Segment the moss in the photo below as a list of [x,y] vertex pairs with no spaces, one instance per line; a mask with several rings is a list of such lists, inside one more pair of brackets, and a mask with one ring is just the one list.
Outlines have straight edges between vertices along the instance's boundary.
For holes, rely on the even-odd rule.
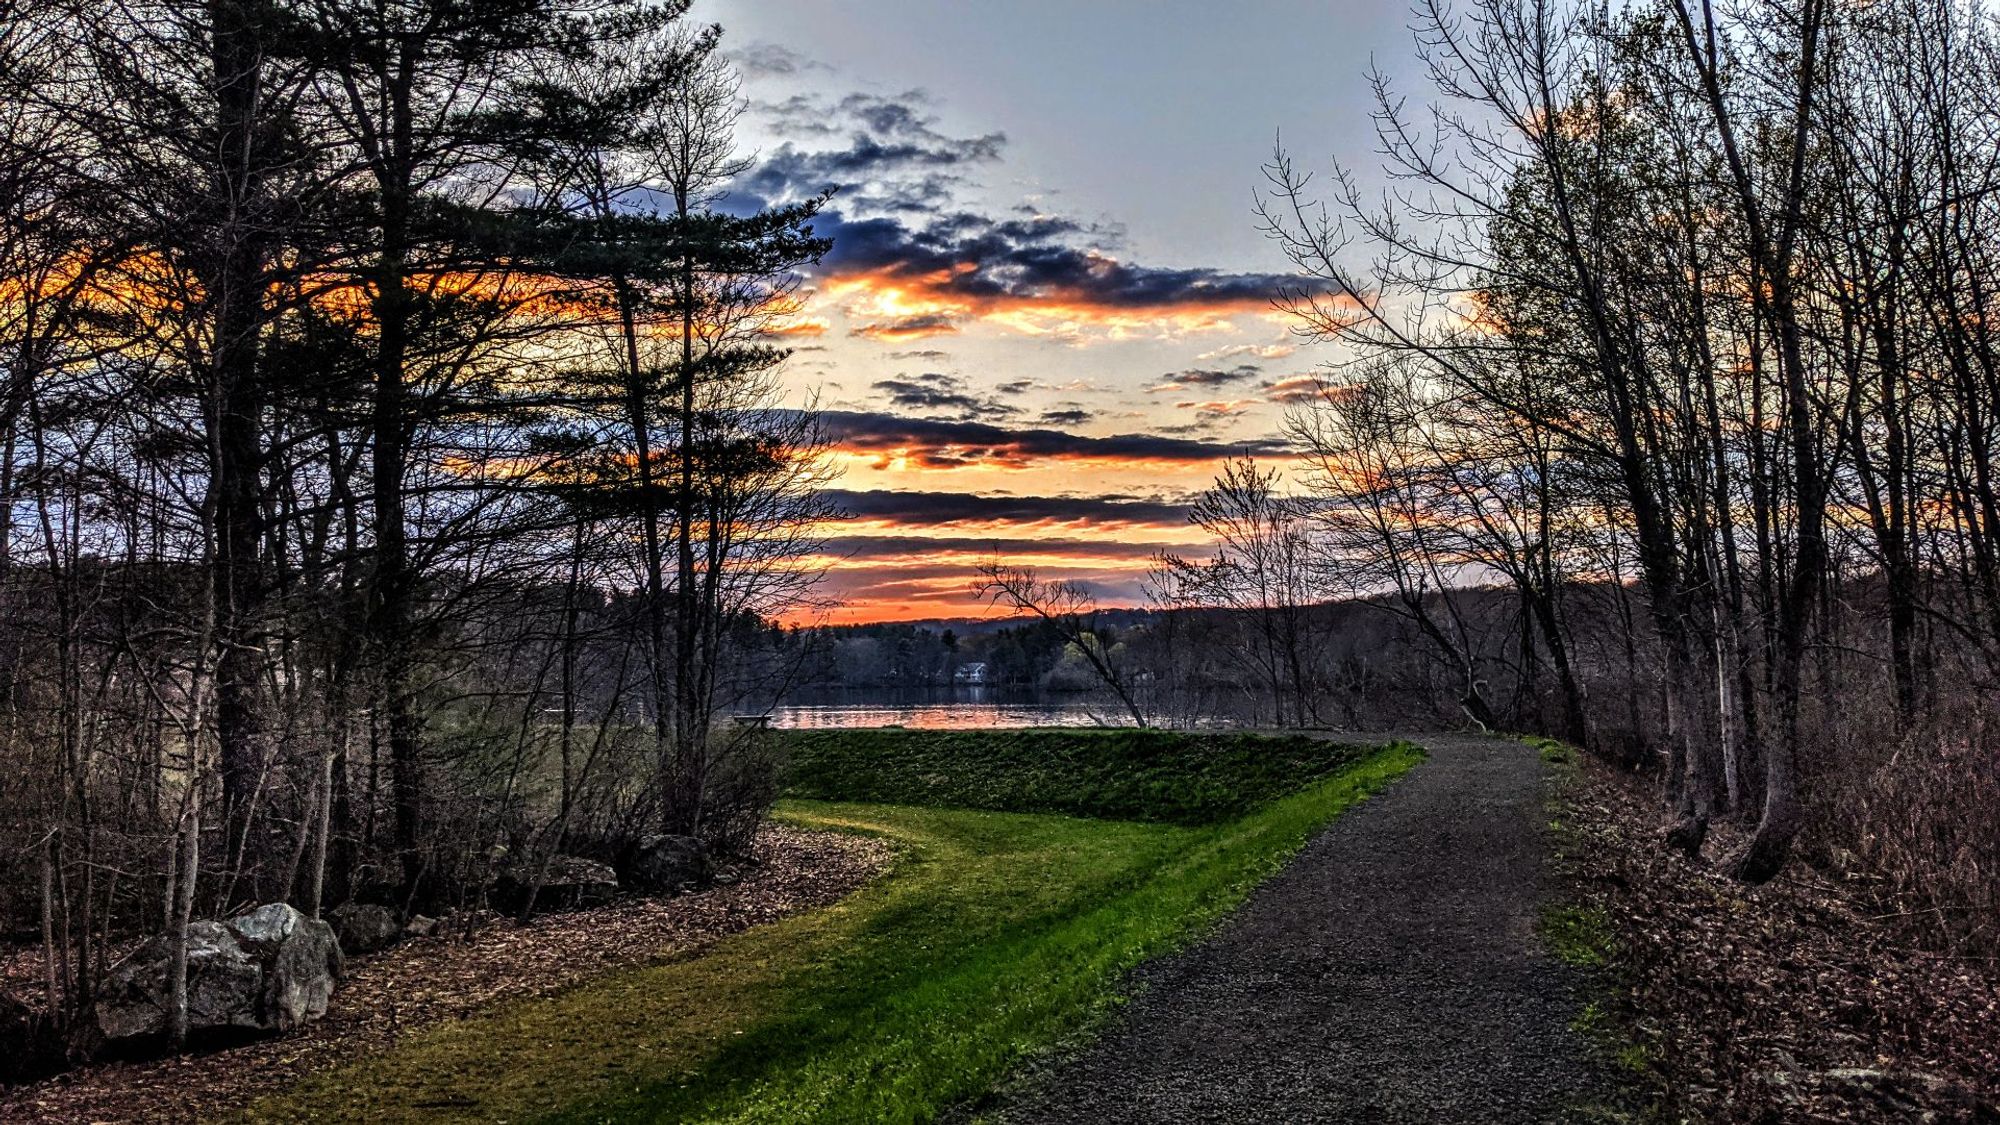
[[[1619,980],[1624,969],[1613,918],[1601,901],[1583,891],[1581,875],[1587,864],[1584,841],[1572,809],[1582,763],[1578,750],[1557,740],[1531,737],[1525,739],[1550,766],[1547,801],[1550,817],[1548,824],[1560,875],[1558,897],[1542,905],[1536,931],[1551,954],[1580,972],[1588,1000],[1572,1023],[1614,1073],[1633,1080],[1649,1071],[1651,1063],[1646,1046],[1619,1007]],[[1637,1080],[1619,1083],[1606,1103],[1583,1108],[1584,1119],[1623,1122],[1653,1120],[1655,1116],[1636,1098]]]
[[1576,761],[1578,753],[1575,748],[1559,740],[1540,736],[1526,736],[1522,740],[1537,750],[1543,761],[1553,764],[1562,765],[1572,764]]
[[1645,1045],[1630,1036],[1624,1022],[1601,1001],[1594,1000],[1586,1004],[1572,1025],[1599,1047],[1602,1057],[1608,1059],[1618,1072],[1635,1078],[1647,1074],[1652,1065],[1650,1053]]

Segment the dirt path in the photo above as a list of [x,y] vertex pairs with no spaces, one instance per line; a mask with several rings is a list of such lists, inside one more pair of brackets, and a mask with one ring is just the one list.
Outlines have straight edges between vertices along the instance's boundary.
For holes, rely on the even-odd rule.
[[995,1116],[1009,1123],[1212,1122],[1544,1122],[1564,1120],[1588,1102],[1599,1078],[1572,1023],[1579,1009],[1572,972],[1541,949],[1534,931],[1543,879],[1543,765],[1533,751],[1519,744],[1466,736],[1415,736],[1432,757],[1391,789],[1342,817],[1208,939],[1141,972],[1139,994],[1104,1039],[1022,1082]]

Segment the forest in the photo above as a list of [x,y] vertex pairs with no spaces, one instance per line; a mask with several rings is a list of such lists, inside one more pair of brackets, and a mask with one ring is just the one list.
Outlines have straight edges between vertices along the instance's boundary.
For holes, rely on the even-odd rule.
[[[739,661],[745,634],[809,595],[824,463],[812,413],[779,401],[775,378],[799,269],[827,249],[811,228],[818,201],[742,214],[720,209],[721,188],[744,167],[732,137],[741,102],[714,29],[687,21],[684,3],[36,3],[0,17],[0,324],[5,378],[0,407],[0,739],[8,763],[0,790],[0,917],[44,948],[38,1008],[61,1030],[81,1020],[119,942],[262,902],[290,901],[308,913],[361,896],[432,914],[476,891],[499,854],[613,853],[647,830],[729,843],[754,828],[773,781],[761,751],[710,736],[710,715],[746,681],[787,675],[782,647]],[[169,975],[185,992],[185,941]],[[184,994],[166,1035],[185,1036]]]

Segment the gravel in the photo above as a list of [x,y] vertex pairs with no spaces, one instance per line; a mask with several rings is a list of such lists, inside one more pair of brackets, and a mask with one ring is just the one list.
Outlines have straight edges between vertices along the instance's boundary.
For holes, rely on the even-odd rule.
[[1550,1122],[1584,1115],[1604,1080],[1572,1022],[1582,1007],[1574,972],[1541,948],[1535,933],[1545,865],[1543,766],[1532,749],[1494,738],[1412,735],[1432,756],[1389,790],[1343,816],[1203,942],[1138,972],[1135,997],[1104,1038],[1017,1081],[992,1109],[1008,1123],[1211,1122]]

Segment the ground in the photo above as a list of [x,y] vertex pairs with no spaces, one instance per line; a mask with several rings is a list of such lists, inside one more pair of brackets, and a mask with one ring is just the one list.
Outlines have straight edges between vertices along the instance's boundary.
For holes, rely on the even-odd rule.
[[[815,907],[709,941],[599,956],[588,916],[557,916],[497,960],[477,945],[393,953],[345,991],[345,1013],[306,1033],[211,1056],[90,1069],[0,1102],[0,1116],[78,1120],[184,1120],[239,1109],[260,1120],[903,1122],[994,1117],[1004,1121],[1551,1121],[1586,1112],[1608,1085],[1575,1021],[1583,1007],[1577,970],[1543,951],[1546,765],[1530,747],[1495,739],[1425,735],[1428,751],[1254,738],[1215,748],[1188,736],[1080,735],[1056,748],[1017,738],[932,745],[914,736],[868,740],[866,769],[826,769],[822,796],[837,797],[842,778],[872,799],[935,791],[940,761],[982,754],[973,788],[935,798],[984,808],[797,800],[779,808],[801,840],[856,839],[850,874],[816,887],[808,874],[784,902]],[[669,938],[681,912],[714,912],[710,895],[640,909]],[[447,974],[466,974],[490,990],[439,987]],[[1198,784],[1174,785],[1192,755]],[[892,851],[888,876],[867,881]]]
[[345,1060],[390,1048],[413,1034],[509,1003],[529,1002],[626,967],[702,950],[722,938],[839,899],[882,872],[890,852],[878,839],[774,825],[759,836],[741,881],[670,901],[631,900],[595,910],[540,916],[524,926],[502,921],[474,931],[407,942],[378,956],[355,959],[326,1019],[290,1035],[215,1052],[91,1066],[0,1095],[0,1122],[178,1122],[218,1118]]
[[1726,876],[1727,857],[1745,841],[1740,825],[1718,825],[1705,859],[1691,860],[1661,845],[1666,822],[1655,783],[1580,757],[1567,772],[1558,812],[1564,928],[1578,959],[1597,962],[1604,987],[1592,1005],[1594,1025],[1658,1120],[1713,1123],[1916,1122],[2000,1123],[2000,969],[1993,961],[1937,949],[1896,907],[1876,900],[1871,873],[1817,868],[1801,857],[1766,886],[1747,886]]
[[1140,972],[1138,996],[1113,1031],[1086,1049],[1021,1082],[995,1116],[1008,1123],[1197,1122],[1547,1122],[1594,1114],[1606,1081],[1585,1038],[1571,1026],[1582,1007],[1576,972],[1546,952],[1536,932],[1545,887],[1544,766],[1520,743],[1460,736],[1424,736],[1430,758],[1391,790],[1334,823],[1209,938]]

